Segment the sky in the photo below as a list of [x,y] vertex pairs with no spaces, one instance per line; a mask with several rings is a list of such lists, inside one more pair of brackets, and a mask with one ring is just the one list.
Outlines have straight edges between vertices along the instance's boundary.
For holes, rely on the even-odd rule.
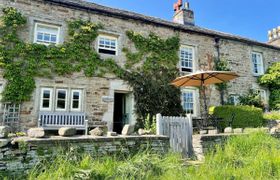
[[[267,35],[267,31],[280,25],[280,15],[279,10],[280,4],[280,0],[189,0],[191,9],[194,10],[195,16],[195,24],[198,26],[210,29],[233,34],[238,35],[263,42],[267,42],[268,38]],[[174,13],[172,4],[178,0],[87,0],[95,3],[107,6],[131,11],[171,21]]]

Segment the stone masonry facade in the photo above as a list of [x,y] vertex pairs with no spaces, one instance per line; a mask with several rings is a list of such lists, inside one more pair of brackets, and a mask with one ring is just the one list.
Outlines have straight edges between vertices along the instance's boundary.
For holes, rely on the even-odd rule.
[[[67,41],[67,21],[75,19],[89,20],[95,23],[100,23],[104,26],[99,34],[111,35],[117,37],[118,47],[116,56],[100,54],[101,56],[113,58],[118,64],[123,65],[126,60],[125,55],[122,51],[122,47],[134,48],[126,35],[126,31],[131,30],[147,36],[151,31],[161,37],[170,37],[178,33],[180,38],[180,44],[194,47],[194,71],[209,68],[209,62],[213,67],[213,62],[210,62],[209,57],[217,56],[217,51],[216,40],[219,39],[219,49],[221,58],[228,60],[230,68],[240,76],[239,78],[230,82],[230,87],[228,91],[227,96],[231,94],[243,94],[252,88],[259,88],[257,82],[257,77],[252,74],[252,52],[257,52],[262,54],[263,60],[264,71],[273,63],[280,60],[280,47],[275,46],[224,33],[214,31],[190,25],[183,25],[126,11],[114,9],[79,0],[78,1],[68,0],[0,0],[0,7],[16,7],[22,14],[28,18],[28,23],[20,33],[21,38],[28,42],[33,42],[34,38],[34,23],[39,22],[60,26],[59,43]],[[132,91],[124,82],[109,75],[103,78],[94,77],[90,78],[86,78],[81,72],[68,77],[61,77],[57,76],[52,79],[36,78],[36,88],[30,101],[23,103],[21,110],[21,125],[22,129],[37,126],[40,100],[40,87],[76,88],[83,89],[83,96],[82,111],[86,112],[90,123],[101,121],[107,122],[109,125],[113,123],[114,102],[103,102],[102,96],[114,96],[114,92],[122,92],[131,93]],[[215,89],[215,85],[208,88],[209,105],[220,105],[220,100],[219,92]],[[198,88],[194,90],[197,91],[195,107],[197,111],[196,115],[199,116],[200,108]],[[130,124],[135,123],[135,115],[133,115],[133,108],[130,108],[131,114]],[[132,107],[134,102],[132,96],[131,105]],[[95,41],[93,48],[98,45]],[[1,81],[5,82],[4,78],[0,78]],[[266,95],[269,96],[269,91]]]

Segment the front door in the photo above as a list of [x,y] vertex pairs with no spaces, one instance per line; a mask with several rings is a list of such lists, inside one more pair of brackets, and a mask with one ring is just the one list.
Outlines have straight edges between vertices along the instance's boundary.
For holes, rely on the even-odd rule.
[[121,132],[125,124],[129,124],[132,123],[133,101],[133,97],[132,93],[115,93],[114,96],[114,104],[113,123],[113,131],[119,133],[117,134],[121,134]]
[[122,129],[125,123],[124,121],[125,115],[125,94],[123,93],[115,93],[114,102],[114,108],[113,131],[119,133],[117,134],[121,134]]

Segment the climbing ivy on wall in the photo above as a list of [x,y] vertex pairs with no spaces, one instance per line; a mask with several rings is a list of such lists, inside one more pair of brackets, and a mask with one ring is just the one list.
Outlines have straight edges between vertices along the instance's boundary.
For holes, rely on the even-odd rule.
[[265,74],[258,79],[259,84],[265,86],[271,91],[269,102],[271,108],[274,109],[280,109],[280,62],[276,62],[270,66]]
[[106,60],[101,59],[97,52],[92,49],[92,43],[98,35],[98,30],[102,26],[90,22],[78,20],[72,21],[68,23],[68,41],[63,44],[57,46],[53,45],[48,46],[41,44],[27,43],[20,39],[17,32],[26,24],[26,18],[21,15],[15,8],[6,8],[2,10],[4,14],[1,18],[0,23],[0,64],[4,71],[4,77],[7,81],[3,94],[3,101],[7,101],[19,103],[29,100],[35,87],[35,77],[39,76],[50,77],[54,74],[63,75],[71,74],[74,72],[78,72],[83,71],[86,77],[97,76],[102,76],[108,68],[112,71],[121,75],[121,72],[114,62],[110,59]]
[[136,100],[136,112],[139,118],[138,121],[142,127],[144,122],[148,118],[149,123],[152,123],[152,119],[157,113],[161,113],[164,115],[173,115],[171,116],[181,115],[183,111],[181,104],[181,90],[169,84],[173,80],[179,75],[179,71],[177,67],[178,60],[179,40],[178,36],[163,39],[152,33],[147,37],[145,37],[132,31],[128,31],[127,34],[128,38],[135,44],[136,51],[134,52],[127,48],[122,49],[126,53],[127,61],[125,67],[128,73],[129,74],[123,78],[133,87],[135,100]]
[[136,51],[132,51],[128,47],[123,49],[127,59],[124,66],[118,66],[113,59],[102,59],[96,51],[92,48],[92,44],[98,35],[98,31],[102,26],[88,21],[76,20],[68,22],[68,34],[66,43],[58,45],[51,45],[47,46],[42,44],[27,43],[20,39],[18,35],[19,30],[26,25],[26,18],[14,8],[4,8],[3,15],[0,19],[0,65],[4,72],[4,77],[7,81],[3,94],[3,101],[8,101],[18,103],[30,100],[33,91],[35,87],[35,77],[47,77],[51,78],[54,74],[62,76],[69,75],[75,72],[84,72],[86,77],[98,76],[102,77],[105,73],[109,72],[126,81],[134,90],[134,94],[136,102],[136,112],[142,125],[147,116],[152,117],[158,113],[165,115],[178,115],[183,113],[181,105],[180,94],[180,90],[170,85],[170,82],[179,74],[177,69],[179,44],[179,40],[178,36],[163,39],[152,33],[146,37],[129,30],[127,34],[130,41],[134,43]]

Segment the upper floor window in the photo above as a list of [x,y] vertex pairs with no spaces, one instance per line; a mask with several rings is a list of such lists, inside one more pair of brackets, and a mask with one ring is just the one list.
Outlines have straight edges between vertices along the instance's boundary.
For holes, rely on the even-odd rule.
[[117,38],[112,36],[108,36],[100,35],[98,38],[98,52],[103,54],[116,55],[117,55]]
[[263,58],[261,53],[253,52],[252,55],[252,60],[253,70],[253,74],[259,76],[257,75],[262,75],[264,72],[263,62]]
[[48,45],[51,44],[58,44],[59,40],[60,27],[51,25],[44,24],[38,23],[36,23],[35,26],[34,42],[36,43],[40,43]]
[[181,71],[184,72],[193,72],[194,68],[193,70],[194,56],[194,48],[190,46],[182,46],[180,49],[180,61]]
[[196,115],[196,111],[195,98],[195,90],[183,90],[182,95],[182,100],[183,108],[186,112],[187,114],[191,114]]

